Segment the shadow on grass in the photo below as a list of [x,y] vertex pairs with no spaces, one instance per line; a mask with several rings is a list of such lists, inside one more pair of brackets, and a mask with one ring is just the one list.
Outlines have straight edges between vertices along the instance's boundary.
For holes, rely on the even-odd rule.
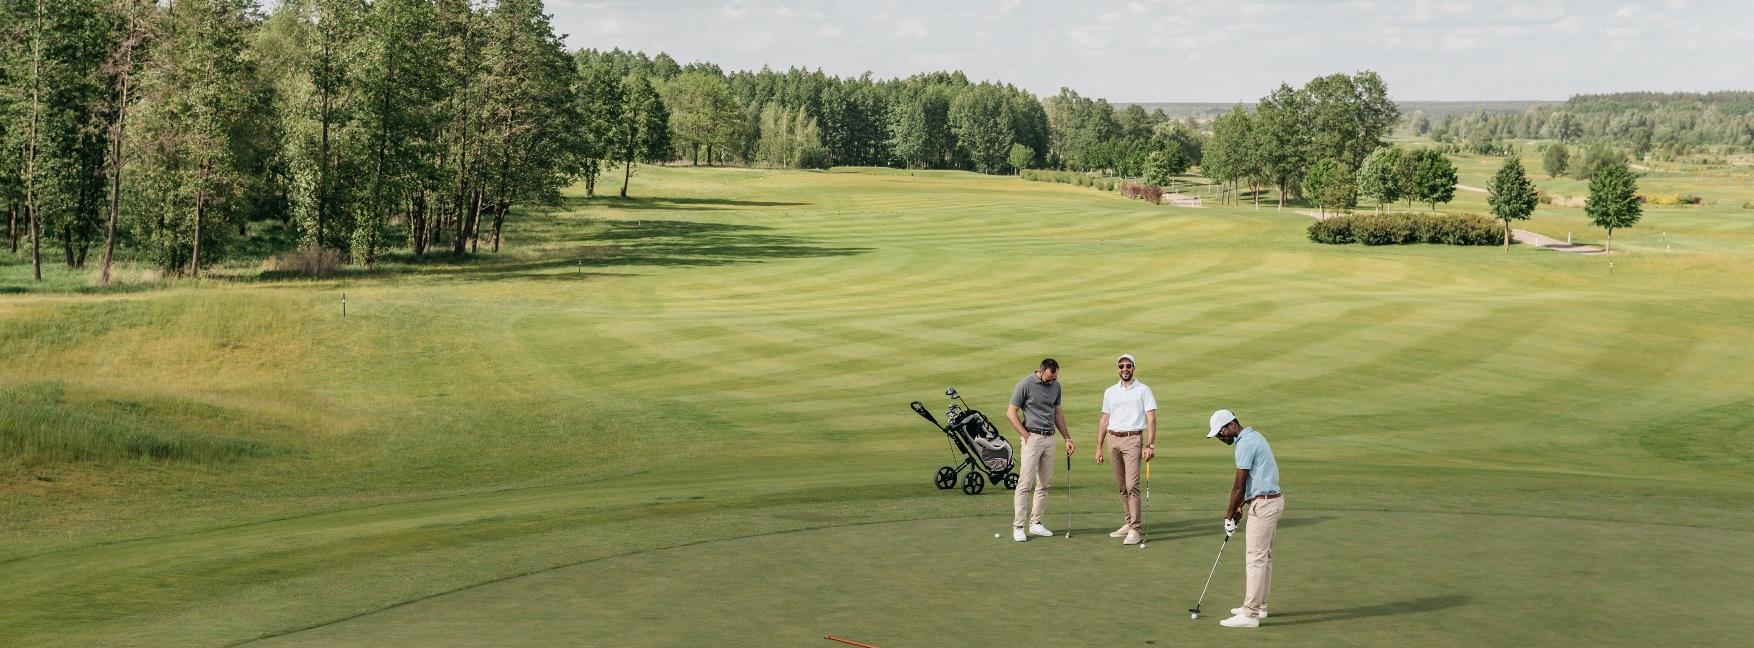
[[716,198],[670,197],[634,197],[624,198],[609,196],[577,197],[566,197],[561,205],[566,209],[580,209],[591,206],[629,210],[660,210],[667,211],[718,210],[744,208],[800,207],[809,206],[808,202],[752,201]]
[[1466,595],[1450,594],[1373,605],[1319,610],[1296,610],[1282,613],[1271,609],[1267,623],[1275,626],[1308,624],[1376,617],[1424,613],[1465,606],[1472,602],[1472,598]]
[[[583,222],[577,228],[591,232],[531,256],[496,256],[490,253],[458,256],[447,252],[417,257],[407,254],[389,255],[384,265],[370,272],[358,271],[357,277],[412,274],[462,280],[516,279],[573,280],[624,274],[603,272],[608,269],[634,267],[715,267],[791,259],[850,256],[868,252],[871,248],[819,246],[802,237],[774,233],[769,226],[712,223],[677,220],[600,220]],[[351,276],[346,270],[338,276]]]

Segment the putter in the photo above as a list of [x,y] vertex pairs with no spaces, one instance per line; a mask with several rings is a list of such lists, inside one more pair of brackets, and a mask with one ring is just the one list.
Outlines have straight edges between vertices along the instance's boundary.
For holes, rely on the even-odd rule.
[[1201,606],[1203,603],[1203,598],[1209,586],[1231,534],[1227,534],[1224,539],[1216,558],[1215,559],[1207,580],[1200,594],[1195,607],[1189,609],[1191,619],[1198,620]]
[[[1149,508],[1150,492],[1150,464],[1147,460],[1144,467],[1145,473],[1145,499],[1143,509],[1141,513],[1141,535],[1148,536],[1148,523],[1146,520]],[[1139,548],[1144,549],[1148,542],[1143,536],[1139,545]]]
[[1066,458],[1067,464],[1067,508],[1068,521],[1064,535],[1064,539],[1069,539],[1072,522],[1071,500],[1072,482],[1071,476],[1073,457],[1068,454]]

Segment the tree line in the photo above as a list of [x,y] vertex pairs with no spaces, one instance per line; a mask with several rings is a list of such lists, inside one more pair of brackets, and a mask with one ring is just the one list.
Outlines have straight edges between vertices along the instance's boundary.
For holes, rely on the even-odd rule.
[[1428,126],[1429,131],[1414,129],[1420,135],[1429,135],[1440,142],[1453,142],[1471,146],[1487,146],[1500,139],[1548,139],[1571,145],[1584,143],[1611,144],[1637,157],[1652,156],[1660,160],[1717,149],[1740,151],[1754,149],[1754,92],[1733,91],[1704,93],[1656,93],[1644,92],[1573,96],[1559,106],[1538,106],[1516,114],[1493,114],[1482,111],[1464,115],[1452,115]]
[[265,14],[253,0],[18,0],[0,5],[0,31],[13,46],[0,51],[0,201],[7,213],[12,247],[27,239],[35,275],[40,279],[44,246],[59,247],[69,268],[83,268],[93,248],[101,249],[102,280],[107,283],[117,246],[128,245],[141,260],[166,271],[196,277],[218,259],[276,227],[315,249],[338,252],[369,268],[388,250],[405,246],[416,257],[442,247],[458,255],[501,246],[507,215],[514,206],[553,203],[564,186],[616,164],[668,158],[670,128],[655,87],[645,79],[580,65],[555,32],[539,0],[280,0]]

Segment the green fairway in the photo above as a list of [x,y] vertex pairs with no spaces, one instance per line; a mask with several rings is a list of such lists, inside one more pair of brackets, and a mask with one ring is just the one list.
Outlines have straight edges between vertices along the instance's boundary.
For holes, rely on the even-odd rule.
[[[222,280],[92,294],[61,292],[0,297],[0,645],[535,645],[822,645],[825,633],[886,647],[930,645],[1216,645],[1246,636],[1285,645],[1737,645],[1754,627],[1754,367],[1754,214],[1748,174],[1661,170],[1643,183],[1718,200],[1699,207],[1647,207],[1643,224],[1615,235],[1615,256],[1585,256],[1529,249],[1312,245],[1294,209],[1154,206],[1085,188],[966,173],[855,169],[814,172],[640,167],[632,201],[570,194],[561,209],[512,213],[505,252],[469,260],[390,258],[377,273],[322,280]],[[957,461],[945,437],[907,409],[917,399],[941,416],[945,386],[999,416],[1012,386],[1044,356],[1057,357],[1079,453],[1071,476],[1060,462],[1045,523],[1074,537],[1009,541],[1010,494],[995,486],[975,497],[931,486],[936,467]],[[1214,555],[1233,466],[1227,448],[1203,437],[1207,414],[1227,406],[1273,442],[1288,501],[1278,540],[1271,617],[1251,632],[1216,626],[1242,595],[1242,537],[1230,543],[1199,622],[1187,618]],[[1162,409],[1145,550],[1106,537],[1121,520],[1111,474],[1089,456],[1101,396],[1118,353],[1133,352]],[[1541,207],[1528,229],[1599,243],[1578,208]],[[1462,183],[1483,186],[1499,158],[1458,159]],[[28,268],[7,256],[0,289],[25,290]],[[1459,192],[1449,211],[1485,211],[1483,194]],[[86,285],[71,275],[49,277],[59,291]]]

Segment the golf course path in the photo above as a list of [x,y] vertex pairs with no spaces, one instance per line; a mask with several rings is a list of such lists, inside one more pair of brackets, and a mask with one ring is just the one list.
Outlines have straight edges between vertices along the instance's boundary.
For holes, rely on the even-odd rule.
[[[1569,243],[1526,230],[1518,229],[1512,229],[1512,236],[1519,243],[1549,250],[1585,254],[1601,254],[1606,252],[1603,247],[1590,245]],[[1325,220],[1320,212],[1311,210],[1299,210],[1295,213],[1319,220]]]
[[1457,184],[1456,187],[1459,190],[1480,193],[1489,193],[1488,189],[1469,185],[1461,184]]
[[1202,200],[1197,197],[1179,193],[1164,193],[1163,198],[1169,205],[1180,207],[1203,208]]

